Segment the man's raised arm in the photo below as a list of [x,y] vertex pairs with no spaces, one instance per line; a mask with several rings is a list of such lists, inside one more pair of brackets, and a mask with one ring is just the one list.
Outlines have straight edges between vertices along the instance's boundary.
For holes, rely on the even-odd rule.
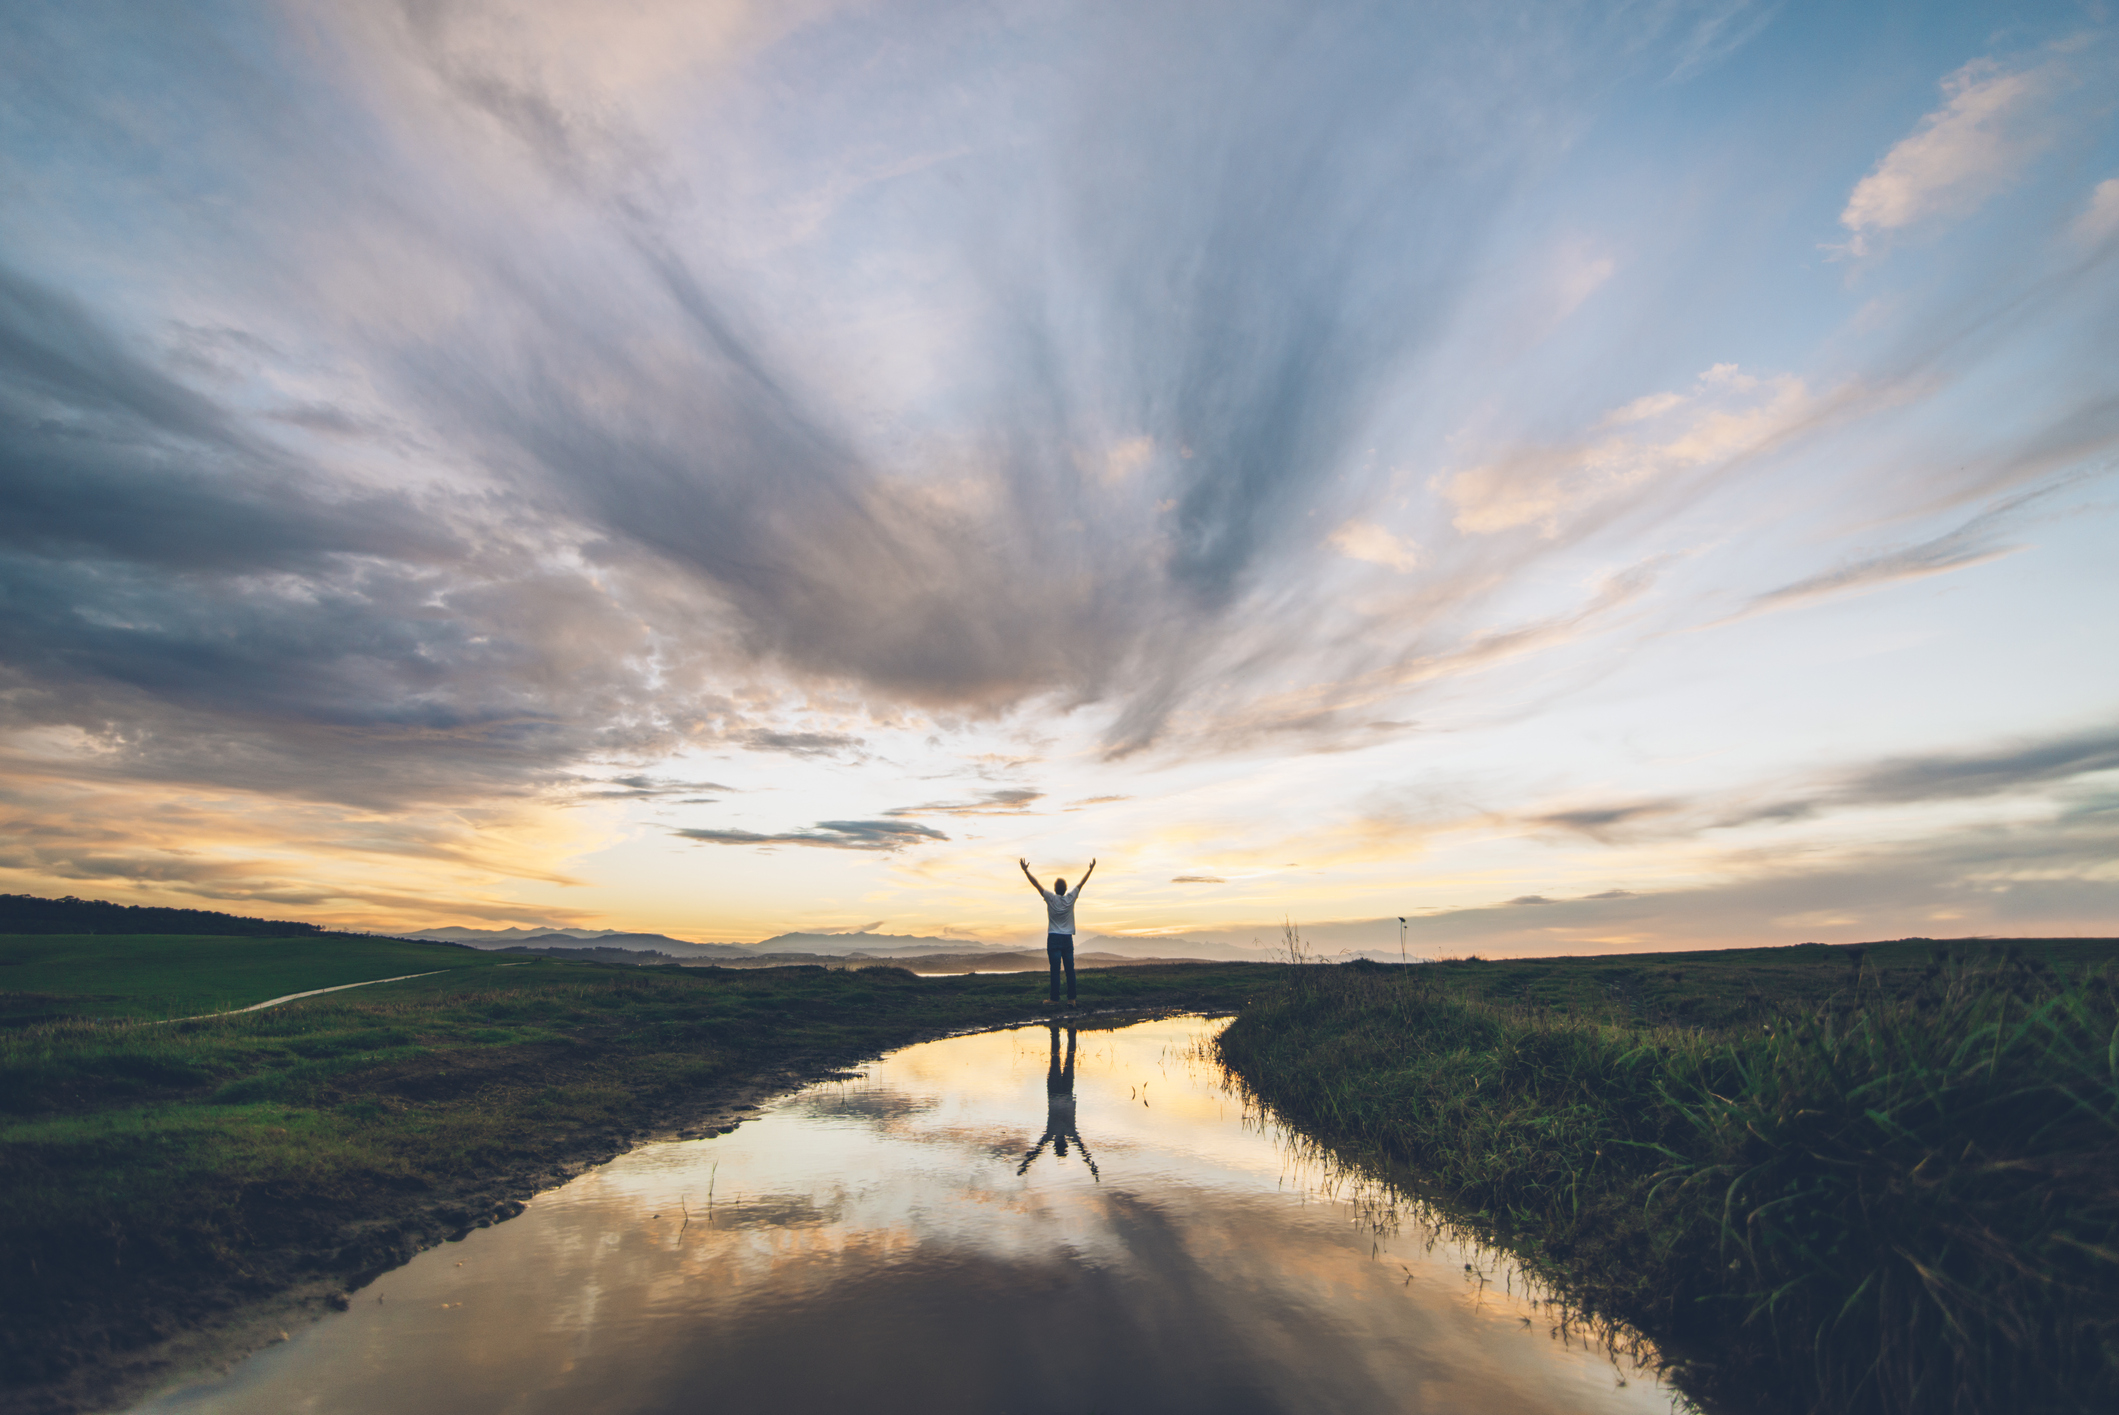
[[1027,864],[1027,859],[1019,857],[1019,865],[1028,881],[1042,894],[1048,893],[1044,887],[1031,872]]
[[1091,864],[1076,885],[1074,892],[1077,896],[1085,886],[1093,874],[1097,861],[1093,858]]

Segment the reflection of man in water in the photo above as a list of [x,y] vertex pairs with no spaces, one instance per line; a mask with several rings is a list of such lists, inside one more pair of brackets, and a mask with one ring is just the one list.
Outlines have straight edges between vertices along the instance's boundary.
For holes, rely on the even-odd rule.
[[1073,1087],[1077,1038],[1076,1028],[1067,1027],[1064,1065],[1061,1058],[1058,1026],[1049,1026],[1051,1046],[1047,1080],[1048,1115],[1044,1134],[1019,1166],[1018,1175],[1024,1174],[1049,1142],[1056,1157],[1065,1160],[1069,1141],[1073,1142],[1094,1178],[1101,1180],[1096,1164],[1076,1128],[1076,1102]]
[[1048,910],[1048,930],[1047,945],[1051,974],[1050,1006],[1055,1007],[1060,1004],[1060,985],[1062,966],[1065,973],[1067,1006],[1076,1007],[1076,997],[1073,937],[1075,931],[1074,905],[1096,866],[1095,859],[1071,893],[1064,878],[1056,878],[1054,890],[1048,891],[1029,870],[1026,859],[1019,859],[1019,865],[1028,880],[1044,899]]

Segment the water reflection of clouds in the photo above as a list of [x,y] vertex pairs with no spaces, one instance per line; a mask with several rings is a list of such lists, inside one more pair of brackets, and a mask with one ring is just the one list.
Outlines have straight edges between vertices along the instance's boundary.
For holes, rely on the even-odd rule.
[[872,1067],[867,1081],[811,1087],[726,1137],[645,1147],[536,1202],[525,1216],[389,1273],[353,1311],[250,1363],[208,1403],[226,1412],[390,1410],[408,1415],[464,1410],[654,1412],[697,1405],[801,1411],[856,1402],[864,1412],[1119,1409],[1210,1411],[1641,1412],[1670,1408],[1645,1382],[1619,1389],[1611,1364],[1546,1338],[1547,1313],[1500,1284],[1481,1291],[1460,1268],[1477,1251],[1363,1222],[1372,1193],[1307,1161],[1254,1121],[1194,1050],[1215,1025],[1188,1019],[1078,1037],[1074,1122],[1094,1147],[1102,1182],[1072,1158],[1017,1168],[1051,1120],[1051,1035],[1044,1027],[912,1047]]
[[[1094,1115],[1090,1132],[1099,1154],[1141,1150],[1159,1170],[1178,1157],[1202,1166],[1194,1182],[1214,1183],[1216,1170],[1238,1179],[1280,1171],[1279,1156],[1226,1124],[1242,1113],[1243,1102],[1223,1085],[1218,1069],[1192,1060],[1189,1053],[1226,1022],[1187,1018],[1080,1032],[1075,1084],[1081,1115]],[[847,1084],[839,1100],[799,1098],[792,1104],[909,1109],[948,1120],[907,1135],[919,1143],[976,1149],[1002,1147],[1043,1104],[1043,1080],[1049,1057],[1046,1027],[1036,1026],[956,1038],[908,1049],[891,1057],[887,1074],[876,1068],[865,1082]]]

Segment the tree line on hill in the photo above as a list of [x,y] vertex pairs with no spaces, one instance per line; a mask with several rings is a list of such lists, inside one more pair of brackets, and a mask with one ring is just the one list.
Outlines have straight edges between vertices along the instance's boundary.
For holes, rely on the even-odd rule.
[[127,905],[68,896],[56,899],[10,894],[0,896],[0,934],[164,934],[271,937],[315,935],[325,932],[319,925],[301,922],[257,919],[204,910],[154,906]]

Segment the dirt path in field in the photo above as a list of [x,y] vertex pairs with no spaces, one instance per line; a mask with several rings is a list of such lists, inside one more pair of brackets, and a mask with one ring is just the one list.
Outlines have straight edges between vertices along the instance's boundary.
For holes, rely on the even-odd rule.
[[289,994],[245,1007],[187,1017],[163,1020],[170,1022],[201,1020],[213,1017],[235,1015],[262,1010],[292,1001],[344,990],[435,975],[446,970],[432,970],[427,972],[339,985]]

